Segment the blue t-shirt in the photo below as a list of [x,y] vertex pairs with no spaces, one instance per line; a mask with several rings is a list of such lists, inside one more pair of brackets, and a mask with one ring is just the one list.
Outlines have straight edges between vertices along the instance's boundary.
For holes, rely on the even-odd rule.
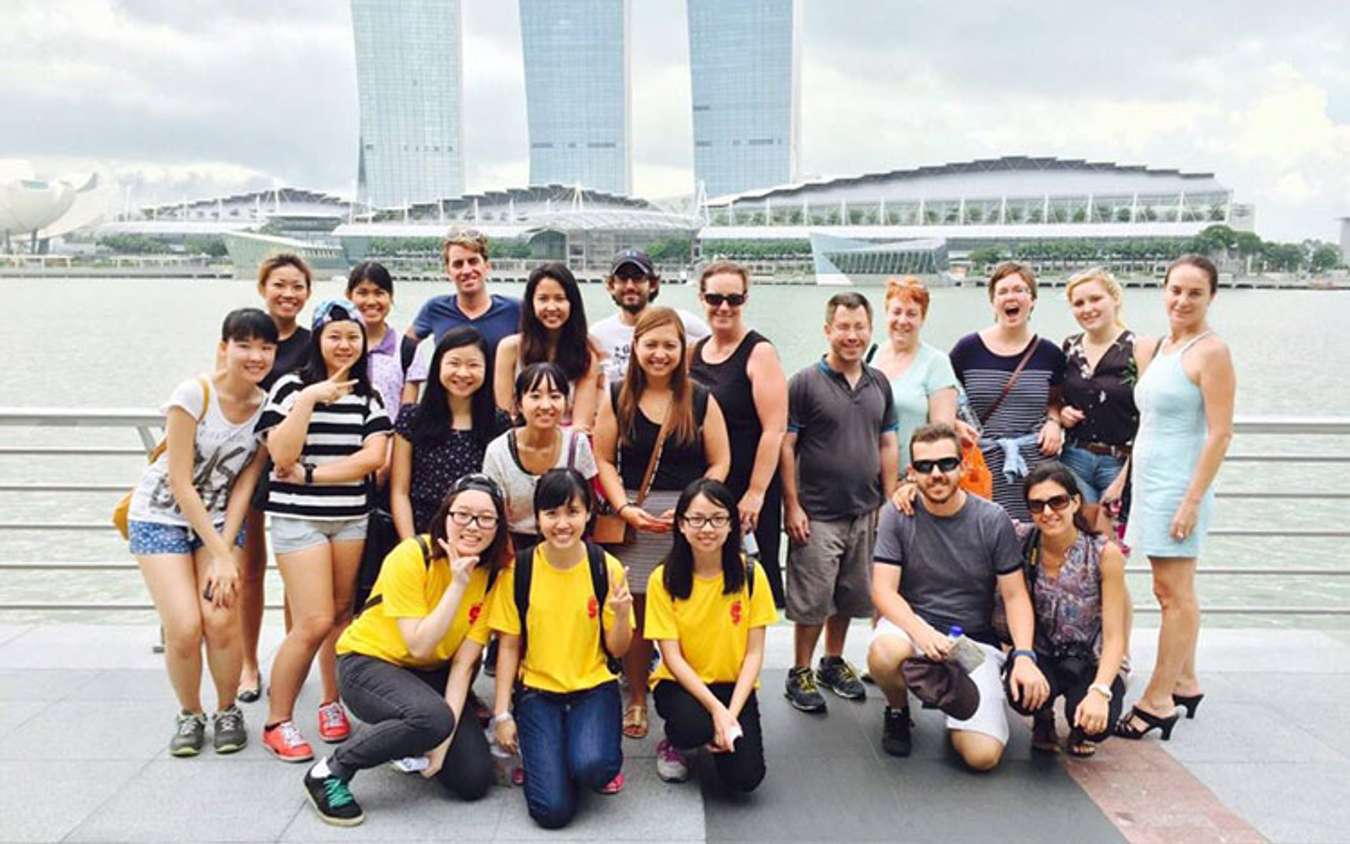
[[904,475],[910,461],[909,440],[914,431],[928,421],[929,396],[943,389],[956,389],[959,383],[946,353],[925,343],[920,343],[918,351],[909,368],[901,375],[890,382],[896,410],[900,451],[900,474]]
[[[447,332],[456,327],[467,326],[475,328],[487,343],[490,359],[502,339],[519,331],[521,314],[520,300],[496,294],[490,294],[491,305],[485,313],[475,318],[468,317],[459,307],[456,293],[429,298],[422,306],[412,324],[413,333],[423,339],[429,334],[433,336],[432,347]],[[406,379],[411,382],[425,382],[430,355],[429,350],[415,361]],[[489,359],[487,372],[490,384],[493,362]]]

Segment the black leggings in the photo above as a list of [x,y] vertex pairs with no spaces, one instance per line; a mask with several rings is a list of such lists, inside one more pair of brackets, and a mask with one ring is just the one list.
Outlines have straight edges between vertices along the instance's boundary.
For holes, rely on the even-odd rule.
[[1105,731],[1097,734],[1084,734],[1073,726],[1074,716],[1080,703],[1088,693],[1096,675],[1098,663],[1090,658],[1072,656],[1057,658],[1038,651],[1037,656],[1038,666],[1050,685],[1050,693],[1046,701],[1038,711],[1027,711],[1013,704],[1013,708],[1025,715],[1046,716],[1052,715],[1054,702],[1057,697],[1064,697],[1063,713],[1071,728],[1070,741],[1082,739],[1095,742],[1103,741],[1112,734],[1115,725],[1121,714],[1126,692],[1123,680],[1118,674],[1111,683],[1112,698],[1108,705],[1108,716]]
[[347,741],[337,747],[329,761],[330,771],[347,781],[357,772],[398,758],[423,755],[455,733],[436,778],[447,790],[465,800],[476,800],[485,796],[495,781],[495,767],[484,732],[470,712],[458,731],[454,731],[455,719],[444,698],[449,667],[425,672],[401,667],[379,659],[349,652],[338,661],[340,696],[363,723]]
[[[738,717],[744,735],[735,743],[733,752],[711,754],[723,784],[733,791],[751,792],[760,784],[766,773],[759,713],[756,694],[752,691]],[[715,733],[711,715],[698,700],[675,681],[662,680],[655,686],[654,695],[657,711],[665,721],[665,734],[671,744],[680,749],[698,748],[712,741]],[[725,705],[729,705],[735,687],[735,683],[715,683],[708,686],[715,697]]]

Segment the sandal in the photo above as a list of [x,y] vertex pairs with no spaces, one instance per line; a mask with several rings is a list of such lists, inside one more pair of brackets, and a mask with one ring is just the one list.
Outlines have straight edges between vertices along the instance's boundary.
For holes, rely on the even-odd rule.
[[1085,758],[1094,756],[1097,750],[1097,743],[1084,739],[1075,742],[1071,741],[1065,744],[1065,750],[1069,755],[1080,758]]
[[632,704],[626,709],[622,724],[623,733],[627,738],[639,740],[647,736],[649,729],[649,720],[647,706],[643,704]]
[[[1166,717],[1158,716],[1141,709],[1137,705],[1132,708],[1130,715],[1118,722],[1114,731],[1116,736],[1131,740],[1140,740],[1155,728],[1160,731],[1161,740],[1165,741],[1170,740],[1171,733],[1180,716],[1180,712],[1175,712],[1171,715]],[[1138,726],[1141,722],[1144,726]]]
[[1186,709],[1186,719],[1194,719],[1199,706],[1205,695],[1201,693],[1194,695],[1181,695],[1174,693],[1172,697],[1174,705]]
[[1031,742],[1031,747],[1035,750],[1050,753],[1058,753],[1060,749],[1055,722],[1051,719],[1034,718]]

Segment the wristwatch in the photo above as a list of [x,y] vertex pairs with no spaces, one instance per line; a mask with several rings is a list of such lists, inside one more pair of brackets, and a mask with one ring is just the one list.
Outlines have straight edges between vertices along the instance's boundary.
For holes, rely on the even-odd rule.
[[1098,683],[1094,683],[1089,686],[1089,691],[1094,691],[1101,695],[1108,703],[1112,701],[1113,697],[1113,694],[1110,688],[1104,684]]
[[304,471],[304,481],[306,485],[312,485],[314,482],[314,476],[315,466],[311,463],[303,463]]
[[494,715],[491,720],[491,721],[494,726],[510,721],[514,721],[514,717],[510,710],[502,713]]
[[1038,664],[1037,656],[1034,650],[1026,649],[1013,649],[1009,655],[1009,659],[1014,660],[1019,656],[1024,656],[1030,659],[1034,664]]

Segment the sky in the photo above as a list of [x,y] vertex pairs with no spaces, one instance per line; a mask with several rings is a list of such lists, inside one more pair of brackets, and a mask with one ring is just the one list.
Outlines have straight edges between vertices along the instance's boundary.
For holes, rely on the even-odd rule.
[[[1350,2],[1310,0],[1285,7],[1252,0],[1123,3],[879,0],[801,0],[801,176],[808,179],[1011,155],[1057,156],[1214,173],[1241,201],[1256,205],[1256,230],[1268,240],[1337,239],[1337,217],[1350,214]],[[29,159],[44,177],[101,168],[129,187],[132,204],[175,201],[284,184],[352,196],[355,190],[358,115],[350,5],[338,0],[4,0],[0,43],[0,158]],[[462,0],[466,180],[470,192],[527,184],[528,145],[517,3],[506,0]],[[685,5],[675,0],[631,0],[634,193],[655,198],[688,194],[694,181]]]

